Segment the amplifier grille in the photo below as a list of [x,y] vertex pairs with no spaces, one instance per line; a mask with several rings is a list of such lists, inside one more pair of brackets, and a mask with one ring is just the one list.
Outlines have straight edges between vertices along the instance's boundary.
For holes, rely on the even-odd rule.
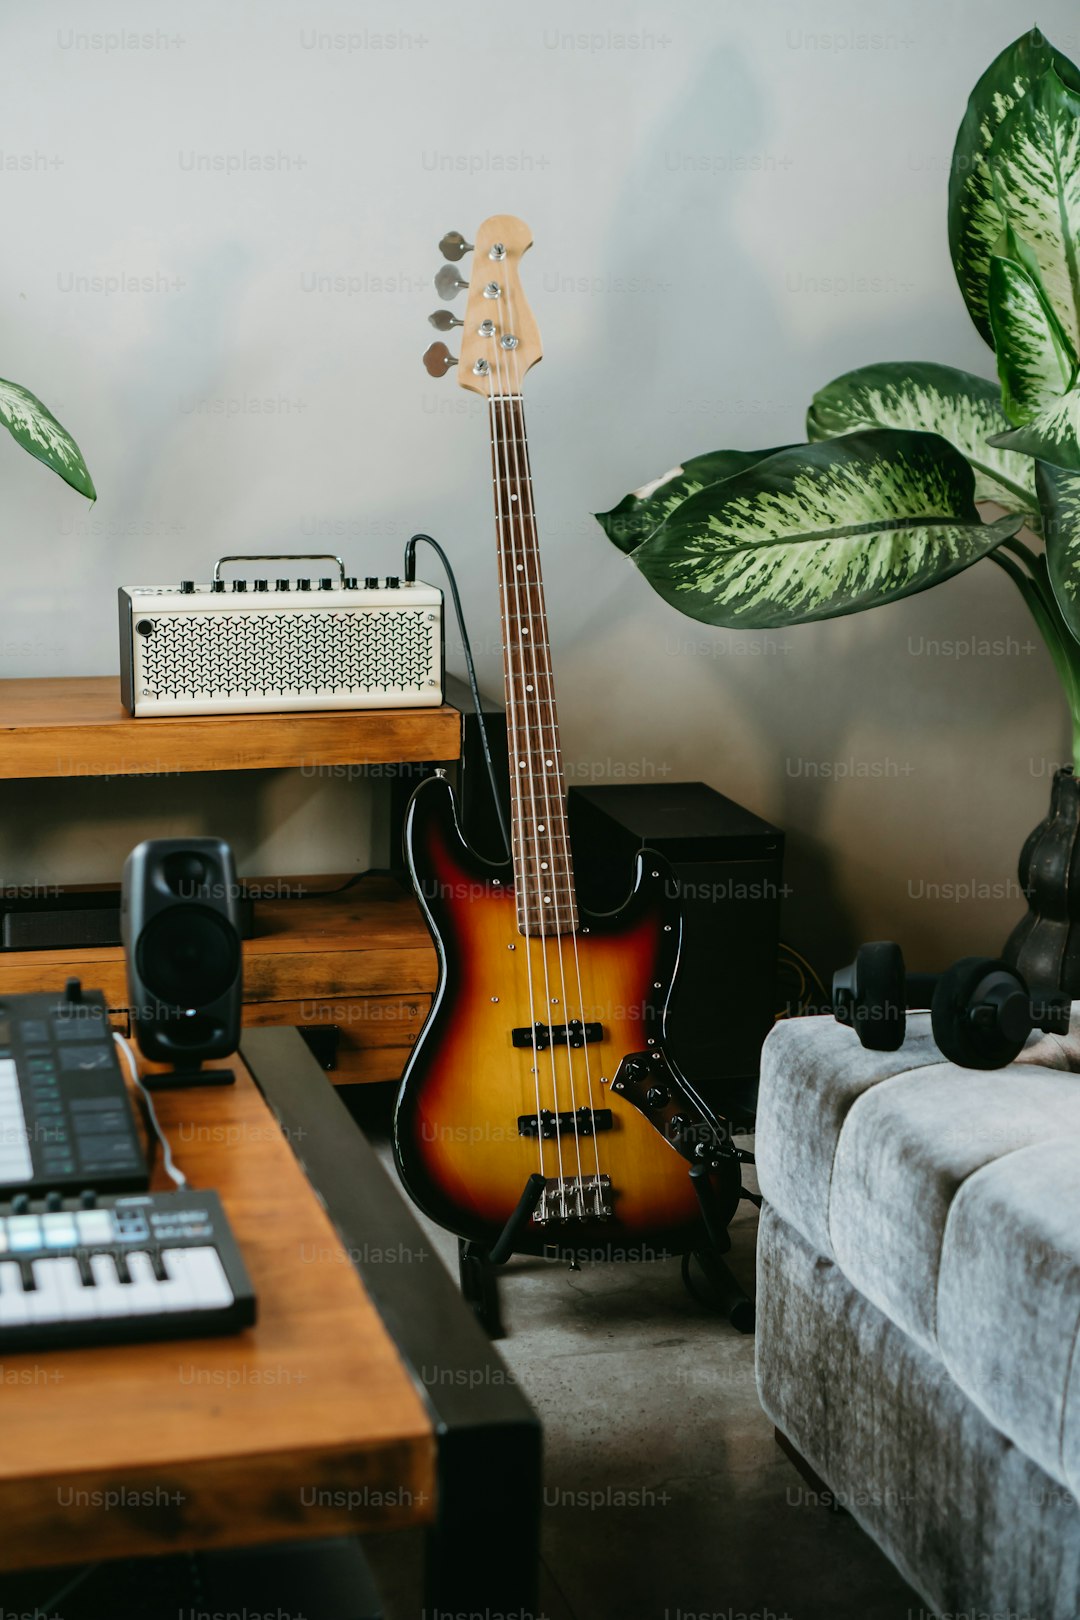
[[141,645],[140,685],[156,697],[234,696],[380,692],[427,688],[435,674],[437,624],[427,609],[344,610],[325,611],[162,614],[153,617],[153,631],[135,638]]

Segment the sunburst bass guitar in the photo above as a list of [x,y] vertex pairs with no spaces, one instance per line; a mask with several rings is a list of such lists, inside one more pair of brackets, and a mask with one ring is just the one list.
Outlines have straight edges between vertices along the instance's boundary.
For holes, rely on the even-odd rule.
[[[577,901],[523,405],[525,374],[542,357],[537,327],[520,287],[519,268],[531,234],[517,218],[496,215],[476,232],[457,380],[487,403],[491,438],[509,754],[511,860],[503,867],[479,857],[462,838],[451,784],[434,776],[417,788],[406,817],[406,860],[438,953],[439,981],[432,1009],[405,1071],[395,1111],[394,1148],[401,1179],[415,1202],[437,1222],[500,1261],[512,1252],[631,1257],[692,1250],[708,1238],[726,1248],[726,1227],[740,1196],[740,1165],[728,1129],[678,1071],[665,1051],[665,1018],[680,952],[680,906],[669,868],[647,850],[627,877],[629,897],[618,913],[590,916]],[[430,373],[440,376],[454,361],[439,342],[424,357]],[[436,285],[452,294],[465,281],[447,264]],[[454,233],[442,245],[458,259],[469,247]]]

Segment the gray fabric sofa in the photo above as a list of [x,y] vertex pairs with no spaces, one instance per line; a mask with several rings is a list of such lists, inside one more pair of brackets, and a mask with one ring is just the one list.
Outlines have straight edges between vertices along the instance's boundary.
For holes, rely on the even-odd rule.
[[964,1071],[945,1062],[931,1040],[928,1014],[910,1015],[906,1043],[896,1054],[867,1053],[851,1032],[823,1017],[780,1022],[765,1043],[755,1147],[763,1204],[758,1250],[757,1365],[760,1399],[770,1419],[937,1613],[1076,1620],[1080,1611],[1080,1003],[1069,1037],[1033,1037],[1016,1064],[997,1072]]

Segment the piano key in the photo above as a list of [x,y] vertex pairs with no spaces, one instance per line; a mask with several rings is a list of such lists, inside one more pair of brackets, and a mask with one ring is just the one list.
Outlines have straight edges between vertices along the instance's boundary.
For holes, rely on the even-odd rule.
[[186,1266],[196,1294],[196,1308],[209,1309],[223,1307],[232,1303],[234,1296],[217,1250],[210,1246],[187,1248],[186,1253]]
[[131,1316],[155,1313],[170,1307],[164,1295],[166,1285],[158,1285],[149,1258],[145,1252],[136,1251],[127,1256],[131,1281],[126,1288]]
[[64,1320],[73,1321],[97,1318],[98,1313],[97,1289],[85,1285],[76,1260],[70,1256],[62,1256],[52,1261]]
[[112,1255],[97,1253],[90,1256],[90,1264],[97,1291],[97,1315],[103,1318],[129,1316],[127,1298],[130,1286],[120,1284]]
[[35,1285],[34,1290],[26,1295],[30,1320],[36,1322],[54,1322],[62,1320],[64,1315],[58,1276],[56,1270],[57,1262],[55,1258],[33,1260],[32,1267]]
[[165,1249],[162,1252],[162,1265],[174,1289],[173,1297],[176,1309],[195,1309],[200,1304],[195,1282],[190,1273],[187,1263],[187,1256],[190,1251],[184,1248]]
[[26,1295],[23,1288],[21,1270],[17,1263],[9,1261],[0,1263],[0,1328],[25,1324],[29,1319],[29,1312]]

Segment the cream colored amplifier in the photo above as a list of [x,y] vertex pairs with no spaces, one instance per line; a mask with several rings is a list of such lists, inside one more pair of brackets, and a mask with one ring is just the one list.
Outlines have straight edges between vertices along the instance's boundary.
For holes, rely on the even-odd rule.
[[[173,586],[127,586],[119,589],[121,688],[124,705],[135,717],[261,712],[437,706],[442,702],[444,661],[442,592],[421,581],[348,577],[338,557],[276,555],[221,557],[206,585],[187,580]],[[336,573],[222,579],[224,564],[321,564],[334,563]]]

